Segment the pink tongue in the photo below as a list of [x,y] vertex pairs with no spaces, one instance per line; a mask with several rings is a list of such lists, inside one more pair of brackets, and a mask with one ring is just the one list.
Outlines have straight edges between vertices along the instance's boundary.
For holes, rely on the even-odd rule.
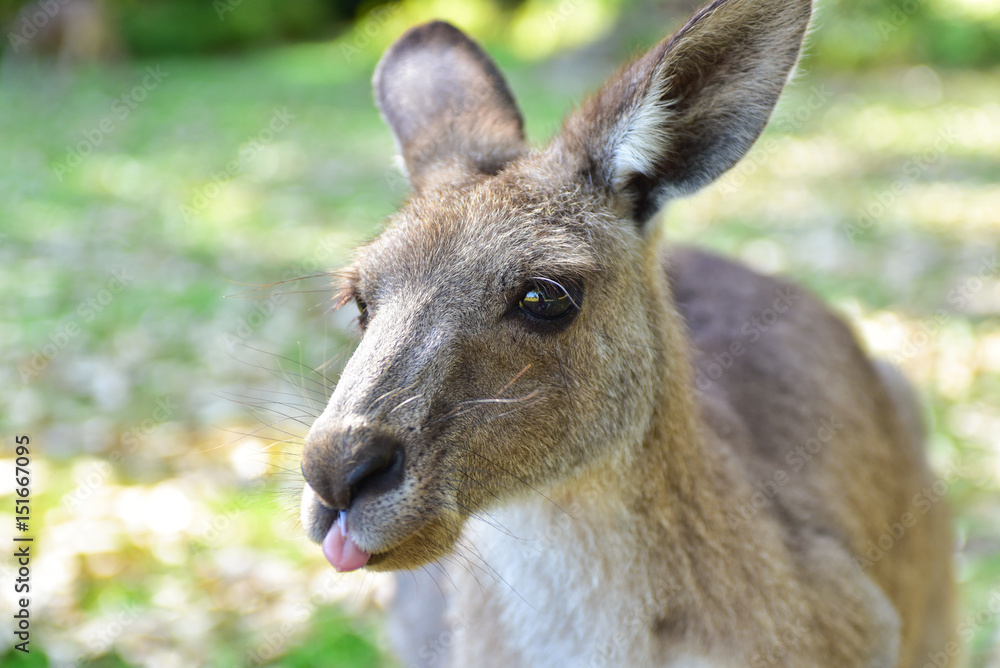
[[345,515],[342,511],[331,527],[322,544],[322,550],[325,557],[337,571],[342,572],[354,571],[362,567],[368,562],[370,555],[359,548],[347,534],[346,529]]

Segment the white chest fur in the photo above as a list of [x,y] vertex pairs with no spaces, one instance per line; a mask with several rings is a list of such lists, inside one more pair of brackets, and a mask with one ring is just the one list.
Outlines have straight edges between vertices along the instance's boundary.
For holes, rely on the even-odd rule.
[[627,525],[613,517],[598,515],[578,504],[562,509],[545,499],[512,506],[500,513],[470,521],[452,572],[458,591],[450,610],[451,625],[469,630],[461,635],[453,665],[482,665],[483,657],[490,657],[492,665],[545,667],[588,666],[664,666],[700,668],[723,665],[700,658],[680,647],[666,648],[653,637],[658,604],[667,593],[650,582],[647,556],[636,549],[637,540]]

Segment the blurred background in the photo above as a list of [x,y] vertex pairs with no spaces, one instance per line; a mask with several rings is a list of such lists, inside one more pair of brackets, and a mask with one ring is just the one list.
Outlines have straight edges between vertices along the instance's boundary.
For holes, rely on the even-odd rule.
[[[330,312],[330,276],[405,198],[408,186],[393,166],[393,141],[372,104],[369,80],[381,51],[409,26],[431,18],[449,19],[483,43],[507,73],[536,143],[553,135],[564,114],[624,61],[668,33],[698,4],[693,0],[441,0],[389,3],[319,0],[2,0],[0,76],[0,393],[2,535],[14,534],[14,435],[30,435],[32,505],[31,654],[15,651],[12,623],[0,624],[2,666],[388,666],[379,611],[392,586],[379,576],[334,574],[297,521],[298,449],[352,348],[352,313]],[[853,322],[871,350],[900,364],[926,401],[931,457],[955,516],[963,627],[971,667],[1000,667],[1000,47],[1000,0],[846,0],[820,3],[806,55],[768,130],[747,159],[713,186],[661,216],[670,238],[717,249],[766,272],[790,275],[815,290]],[[15,611],[12,559],[1,559],[0,619]]]

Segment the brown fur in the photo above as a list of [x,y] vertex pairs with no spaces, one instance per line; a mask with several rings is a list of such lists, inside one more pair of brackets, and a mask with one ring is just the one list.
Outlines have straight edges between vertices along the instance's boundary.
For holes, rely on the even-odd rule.
[[[913,400],[898,377],[878,371],[841,321],[801,289],[694,250],[661,251],[651,216],[670,198],[696,190],[735,164],[762,131],[799,49],[809,16],[808,1],[717,0],[672,37],[624,69],[567,121],[563,132],[544,150],[527,149],[514,99],[487,56],[454,28],[437,22],[414,29],[389,50],[376,73],[376,98],[398,141],[415,193],[377,239],[360,250],[343,287],[344,298],[360,302],[364,334],[326,409],[310,431],[302,462],[308,486],[302,516],[312,539],[321,541],[339,509],[345,511],[353,540],[372,555],[370,570],[414,569],[437,560],[455,567],[448,619],[468,629],[454,648],[453,665],[578,665],[598,655],[617,665],[921,666],[953,636],[949,530],[941,502],[920,513],[913,504],[929,482]],[[540,281],[560,284],[579,303],[564,320],[541,323],[519,309],[519,300]],[[347,484],[359,464],[387,447],[400,449],[399,467],[378,466],[368,487]],[[908,513],[918,516],[882,557],[866,562],[867,547]],[[554,536],[538,554],[531,553],[520,530]],[[482,559],[480,578],[468,567],[470,554]]]

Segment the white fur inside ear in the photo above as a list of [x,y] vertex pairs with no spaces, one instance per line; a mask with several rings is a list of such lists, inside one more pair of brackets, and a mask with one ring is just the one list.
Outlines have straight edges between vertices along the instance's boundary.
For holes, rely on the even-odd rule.
[[669,128],[671,114],[669,102],[663,99],[665,83],[661,81],[654,84],[647,90],[640,103],[626,119],[612,153],[612,182],[619,185],[636,173],[652,177],[655,171],[656,163],[662,161],[668,153],[672,137]]

